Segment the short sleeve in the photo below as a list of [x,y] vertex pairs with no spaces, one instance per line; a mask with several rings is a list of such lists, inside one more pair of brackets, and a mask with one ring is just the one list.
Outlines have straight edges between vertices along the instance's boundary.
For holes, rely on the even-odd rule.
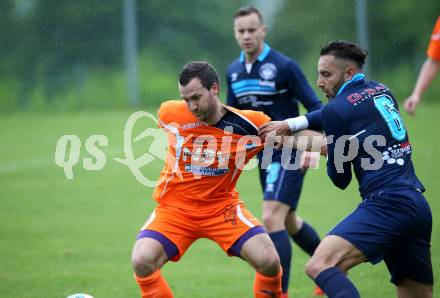
[[428,57],[429,57],[434,60],[439,61],[440,61],[440,17],[439,17],[434,27],[431,37],[427,52]]

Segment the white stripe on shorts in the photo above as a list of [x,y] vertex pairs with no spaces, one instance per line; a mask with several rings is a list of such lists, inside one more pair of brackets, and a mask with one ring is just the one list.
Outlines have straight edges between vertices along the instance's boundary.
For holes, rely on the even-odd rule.
[[142,226],[141,231],[147,229],[147,228],[155,218],[155,209],[154,209],[149,218],[147,222]]
[[246,218],[243,214],[239,205],[237,205],[237,214],[239,219],[244,223],[251,228],[255,227],[255,225]]

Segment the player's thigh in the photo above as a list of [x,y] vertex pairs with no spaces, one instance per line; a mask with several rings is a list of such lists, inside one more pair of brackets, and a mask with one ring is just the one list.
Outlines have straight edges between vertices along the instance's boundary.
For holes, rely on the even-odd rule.
[[401,200],[389,200],[385,197],[377,196],[371,196],[371,198],[363,200],[356,209],[335,226],[328,234],[338,236],[346,240],[361,251],[370,263],[374,264],[380,262],[401,238],[408,228],[414,221],[416,216],[411,204],[407,204]]
[[244,245],[247,240],[259,234],[265,233],[265,229],[252,213],[251,213],[242,202],[227,206],[220,212],[214,216],[205,219],[199,222],[197,231],[200,237],[207,238],[215,242],[230,256],[239,256]]
[[413,281],[429,285],[433,285],[433,271],[431,259],[430,245],[429,241],[420,237],[406,235],[390,250],[384,258],[385,263],[391,276],[391,282],[399,286],[401,285],[403,280],[409,279]]
[[433,286],[422,283],[409,279],[403,279],[397,286],[397,297],[400,298],[432,298],[433,296]]
[[421,283],[430,286],[433,282],[433,274],[431,258],[431,248],[432,216],[428,203],[421,193],[413,191],[411,195],[414,199],[417,210],[418,217],[414,220],[412,225],[408,227],[398,241],[385,257],[384,260],[391,275],[391,282],[399,286],[402,284],[401,280],[408,280]]
[[183,255],[188,248],[197,238],[196,234],[197,224],[183,214],[179,209],[168,206],[158,205],[154,210],[150,217],[144,225],[138,235],[138,239],[143,238],[151,238],[159,242],[163,247],[168,258],[173,261],[178,261]]
[[352,267],[364,261],[365,257],[361,251],[348,241],[338,236],[330,235],[323,238],[308,263],[306,270],[308,274],[314,278],[321,272],[326,269],[332,267],[337,267],[344,271],[346,271]]

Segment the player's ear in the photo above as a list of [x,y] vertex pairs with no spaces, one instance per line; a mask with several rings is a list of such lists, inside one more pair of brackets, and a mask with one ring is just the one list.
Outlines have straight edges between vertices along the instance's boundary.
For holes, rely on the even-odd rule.
[[345,81],[351,80],[356,74],[358,72],[357,68],[356,68],[353,66],[348,66],[345,70],[345,75],[344,73],[345,79]]
[[219,94],[219,84],[215,82],[214,82],[211,87],[210,90],[212,92],[216,95],[218,96]]
[[262,25],[263,37],[265,37],[267,33],[268,29],[266,25]]

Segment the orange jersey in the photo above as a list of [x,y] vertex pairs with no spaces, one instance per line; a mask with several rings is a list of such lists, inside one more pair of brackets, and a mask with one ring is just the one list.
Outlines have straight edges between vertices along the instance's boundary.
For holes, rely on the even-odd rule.
[[438,61],[440,61],[440,17],[438,17],[437,21],[434,27],[431,37],[427,52],[427,55],[432,59]]
[[[153,198],[159,203],[189,211],[206,212],[240,202],[235,188],[236,182],[245,164],[258,152],[263,148],[262,142],[256,135],[259,126],[269,121],[269,117],[260,112],[252,111],[241,111],[227,106],[228,113],[249,127],[247,135],[236,133],[235,129],[231,132],[214,126],[208,125],[200,121],[189,111],[185,102],[181,100],[163,102],[158,112],[159,125],[166,132],[168,139],[168,150],[164,167],[161,173],[159,182],[153,193]],[[237,124],[231,123],[232,127]]]

